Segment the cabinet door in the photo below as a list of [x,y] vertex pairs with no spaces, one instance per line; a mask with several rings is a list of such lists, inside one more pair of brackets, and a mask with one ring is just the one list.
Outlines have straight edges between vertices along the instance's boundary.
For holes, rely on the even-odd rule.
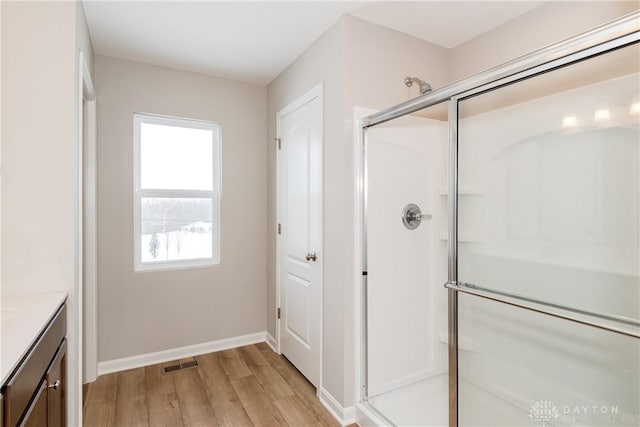
[[44,380],[40,386],[34,400],[30,406],[24,418],[20,424],[20,427],[41,427],[47,425],[47,389],[46,383]]
[[62,427],[66,425],[66,415],[65,411],[66,401],[66,338],[62,342],[46,374],[46,381],[48,385],[47,392],[47,427]]

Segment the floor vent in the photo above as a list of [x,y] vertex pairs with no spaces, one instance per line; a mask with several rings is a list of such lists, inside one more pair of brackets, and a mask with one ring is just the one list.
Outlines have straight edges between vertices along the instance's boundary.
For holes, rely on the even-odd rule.
[[185,362],[180,364],[172,365],[164,367],[164,373],[166,374],[175,372],[183,369],[196,368],[199,366],[197,361],[196,360],[192,360],[192,361]]
[[185,369],[198,367],[198,363],[196,360],[192,360],[181,364],[182,369]]
[[181,365],[179,364],[175,365],[173,365],[164,367],[164,372],[167,373],[171,373],[182,369]]

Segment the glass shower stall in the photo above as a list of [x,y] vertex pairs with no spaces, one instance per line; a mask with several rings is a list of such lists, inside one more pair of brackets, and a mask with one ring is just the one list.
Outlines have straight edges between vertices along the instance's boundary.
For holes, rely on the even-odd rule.
[[361,278],[358,287],[360,322],[359,420],[360,424],[463,426],[640,426],[640,13],[634,13],[604,26],[386,110],[368,116],[360,121]]

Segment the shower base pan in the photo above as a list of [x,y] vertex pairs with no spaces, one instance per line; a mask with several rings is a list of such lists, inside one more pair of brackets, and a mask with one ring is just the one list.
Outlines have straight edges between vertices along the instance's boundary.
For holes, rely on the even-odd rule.
[[397,426],[448,426],[448,374],[444,373],[379,395],[369,399],[369,403],[378,411]]

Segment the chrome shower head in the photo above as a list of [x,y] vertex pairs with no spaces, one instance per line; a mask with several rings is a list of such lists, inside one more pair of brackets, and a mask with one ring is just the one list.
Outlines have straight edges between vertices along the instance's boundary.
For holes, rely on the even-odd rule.
[[433,90],[430,84],[416,77],[411,77],[407,76],[406,78],[405,76],[404,82],[407,87],[410,87],[415,83],[419,84],[420,88],[420,94],[424,94]]

